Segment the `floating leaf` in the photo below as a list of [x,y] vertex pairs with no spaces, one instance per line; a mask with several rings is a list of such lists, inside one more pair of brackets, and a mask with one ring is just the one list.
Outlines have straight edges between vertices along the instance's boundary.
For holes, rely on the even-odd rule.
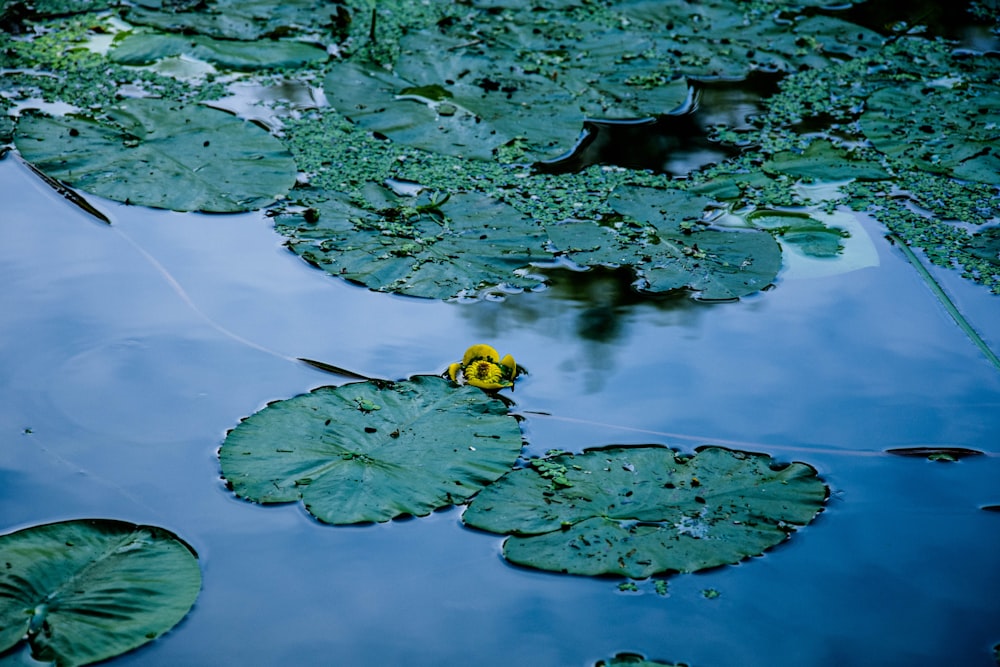
[[156,0],[142,2],[129,8],[126,17],[130,23],[153,27],[170,32],[197,34],[223,39],[252,41],[302,31],[328,28],[350,20],[341,2],[331,3],[325,0],[221,0],[187,3],[162,3]]
[[968,245],[968,249],[971,254],[993,265],[1000,271],[1000,227],[991,227],[973,235]]
[[168,34],[132,33],[116,43],[108,57],[114,62],[127,65],[148,65],[164,58],[185,55],[228,68],[243,71],[250,71],[267,68],[294,67],[325,62],[328,56],[324,49],[303,42],[282,40],[237,41],[216,39],[199,35],[187,36]]
[[[730,0],[704,0],[696,4],[663,2],[659,0],[631,0],[620,4],[621,9],[632,21],[641,21],[648,29],[661,31],[660,50],[663,68],[694,77],[720,77],[737,78],[745,76],[752,68],[792,72],[805,66],[822,68],[845,58],[863,56],[883,43],[883,38],[872,30],[832,17],[816,15],[807,18],[805,12],[791,20],[779,20],[774,12],[755,10],[741,2]],[[670,26],[669,34],[662,34],[662,26]]]
[[191,547],[165,529],[105,519],[86,519],[40,525],[0,536],[0,639],[0,653],[11,648],[27,636],[35,659],[64,666],[82,665],[104,660],[141,646],[171,629],[188,613],[200,591],[201,575],[196,555]]
[[428,298],[445,299],[499,285],[521,289],[537,287],[541,280],[520,271],[532,263],[551,259],[551,254],[544,248],[546,237],[542,230],[530,220],[509,206],[480,194],[456,194],[443,201],[397,197],[385,190],[370,190],[371,201],[368,211],[352,203],[344,196],[330,193],[326,200],[317,201],[304,213],[282,215],[278,219],[277,230],[289,238],[288,247],[308,261],[336,276],[361,283],[374,290]]
[[951,447],[917,446],[918,447],[895,448],[886,450],[887,453],[904,457],[925,458],[932,461],[949,462],[953,462],[968,457],[982,455],[983,451],[960,447]]
[[303,502],[307,510],[321,521],[338,524],[384,521],[403,515],[425,515],[437,509],[462,502],[511,468],[522,448],[521,435],[517,420],[509,414],[504,403],[471,386],[460,387],[438,376],[420,376],[401,382],[371,381],[317,389],[312,392],[272,404],[244,420],[229,433],[220,451],[222,473],[238,496],[259,503]]
[[803,152],[785,151],[776,153],[771,159],[764,162],[763,170],[768,173],[782,173],[813,181],[840,181],[852,179],[863,180],[880,180],[890,178],[890,174],[879,164],[861,159],[847,151],[836,147],[829,140],[815,140]]
[[648,228],[634,226],[626,222],[614,227],[599,226],[588,221],[571,221],[545,227],[555,246],[581,265],[631,266],[644,281],[643,289],[650,292],[662,292],[686,288],[698,292],[698,297],[705,300],[735,299],[756,292],[771,284],[781,265],[781,250],[770,234],[754,230],[721,231],[699,224],[704,209],[712,200],[683,191],[626,186],[616,190],[611,200],[614,209],[641,223],[648,223]]
[[809,523],[822,508],[828,491],[812,467],[801,463],[780,466],[766,456],[707,446],[690,459],[664,447],[612,447],[588,450],[582,455],[563,454],[550,460],[565,467],[569,486],[555,483],[533,467],[514,470],[483,491],[471,503],[462,517],[467,525],[492,532],[511,535],[503,545],[504,557],[514,563],[545,570],[584,575],[615,574],[638,579],[665,572],[689,572],[732,563],[758,554],[786,539],[796,528]]
[[747,221],[756,228],[764,229],[781,238],[784,242],[795,246],[808,256],[818,258],[837,257],[844,249],[842,241],[850,235],[843,229],[827,226],[808,215],[784,211],[757,211],[747,216]]
[[1000,91],[994,86],[973,84],[950,87],[942,83],[932,85],[918,83],[907,86],[882,88],[869,98],[861,122],[862,130],[878,150],[898,159],[909,167],[962,179],[995,185],[1000,184],[1000,125],[996,120],[1000,115]]
[[601,660],[596,663],[594,667],[687,667],[684,663],[669,663],[647,659],[641,654],[626,652],[616,654],[610,661]]
[[295,183],[296,169],[292,157],[278,141],[260,128],[224,112],[197,105],[184,105],[160,99],[128,99],[107,110],[106,116],[95,119],[78,116],[52,117],[28,114],[17,122],[16,146],[25,159],[50,176],[97,195],[124,202],[179,211],[240,212],[263,207],[288,192]]

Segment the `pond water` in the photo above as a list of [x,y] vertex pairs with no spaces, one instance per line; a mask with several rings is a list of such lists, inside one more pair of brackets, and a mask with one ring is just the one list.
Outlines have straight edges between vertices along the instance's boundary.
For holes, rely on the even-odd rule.
[[[50,190],[13,157],[0,161],[2,316],[0,320],[0,503],[5,531],[68,518],[105,517],[164,526],[190,542],[200,555],[205,587],[190,615],[167,636],[115,661],[115,665],[320,664],[369,665],[590,665],[624,650],[696,666],[987,665],[999,640],[1000,514],[981,508],[1000,504],[1000,374],[969,341],[875,222],[852,215],[855,270],[790,262],[773,289],[735,303],[707,304],[682,298],[640,299],[617,272],[553,272],[551,289],[462,305],[379,294],[330,278],[287,251],[264,214],[213,216],[158,211],[90,198],[114,223],[98,223]],[[512,394],[531,454],[619,443],[662,443],[687,451],[709,442],[812,464],[830,486],[831,500],[817,520],[765,555],[734,566],[670,578],[666,597],[642,581],[637,592],[619,592],[617,579],[558,576],[507,565],[500,556],[501,538],[463,528],[455,507],[423,518],[350,528],[320,525],[295,504],[265,508],[235,499],[220,479],[217,451],[228,429],[269,402],[345,380],[294,360],[303,356],[386,379],[440,372],[474,342],[489,342],[530,370]],[[993,296],[947,271],[933,272],[994,350],[1000,350],[1000,311]],[[891,456],[887,448],[958,445],[987,452],[952,464]],[[26,648],[0,658],[3,664],[33,664]]]

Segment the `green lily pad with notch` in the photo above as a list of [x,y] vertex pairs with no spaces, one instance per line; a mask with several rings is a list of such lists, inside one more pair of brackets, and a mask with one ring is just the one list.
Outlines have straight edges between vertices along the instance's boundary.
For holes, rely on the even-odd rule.
[[828,226],[806,214],[784,211],[771,211],[761,210],[747,215],[747,221],[756,228],[767,230],[785,242],[796,247],[806,255],[815,258],[833,258],[841,254],[844,249],[843,240],[851,235],[843,229]]
[[974,83],[954,87],[918,83],[905,86],[883,88],[870,96],[860,122],[863,131],[876,149],[899,160],[906,166],[963,180],[1000,185],[1000,105],[1000,86]]
[[420,516],[463,501],[510,470],[522,448],[520,427],[503,402],[471,386],[461,387],[439,376],[418,376],[402,382],[370,381],[317,389],[290,399],[272,403],[231,430],[220,450],[222,474],[239,497],[262,504],[300,502],[318,520],[333,524],[382,522],[405,515]]
[[447,299],[494,287],[530,289],[542,284],[540,279],[523,271],[533,262],[550,260],[553,255],[544,248],[547,238],[540,227],[508,205],[478,193],[457,193],[438,205],[425,195],[418,198],[397,196],[374,184],[369,190],[365,209],[337,193],[327,193],[327,199],[316,199],[305,213],[286,213],[277,218],[276,229],[288,238],[287,246],[302,258],[336,276],[362,284],[373,290],[433,299]]
[[776,154],[761,166],[766,173],[782,173],[805,179],[810,182],[832,182],[850,180],[884,180],[892,177],[880,164],[860,158],[848,151],[835,146],[829,140],[815,140],[803,152],[783,151]]
[[771,284],[781,266],[781,250],[770,234],[755,230],[727,230],[711,229],[701,223],[703,210],[712,202],[709,198],[679,190],[664,190],[635,186],[624,186],[615,190],[610,201],[613,209],[637,222],[638,226],[627,221],[613,226],[602,226],[591,222],[574,220],[545,227],[553,244],[576,263],[586,266],[630,266],[643,281],[641,289],[653,293],[685,289],[697,292],[698,298],[705,300],[731,300],[752,294]]
[[102,117],[25,115],[18,121],[14,140],[22,156],[51,177],[97,195],[127,203],[174,210],[227,213],[257,210],[284,196],[294,185],[297,173],[293,158],[278,140],[260,128],[224,112],[199,105],[184,105],[159,98],[128,99],[108,109]]
[[542,474],[536,465],[512,471],[474,497],[462,517],[465,525],[508,536],[503,545],[503,555],[511,563],[544,570],[581,575],[619,575],[640,579],[660,573],[691,572],[738,562],[783,542],[798,528],[809,523],[823,509],[828,490],[813,468],[800,462],[782,466],[765,455],[740,452],[717,447],[706,447],[689,457],[660,446],[595,448],[578,455],[564,454],[547,459],[550,465],[565,468],[563,481]]
[[83,665],[105,660],[142,646],[171,629],[186,616],[199,594],[202,580],[196,553],[187,543],[163,528],[105,519],[81,519],[35,526],[0,536],[0,652],[7,651],[27,637],[34,659],[64,666]]
[[216,39],[200,35],[188,36],[165,34],[132,32],[116,43],[107,56],[114,62],[126,65],[148,65],[164,58],[186,55],[226,68],[242,71],[252,71],[271,68],[282,68],[321,64],[327,60],[328,54],[324,49],[302,42],[290,40],[272,40],[242,41]]

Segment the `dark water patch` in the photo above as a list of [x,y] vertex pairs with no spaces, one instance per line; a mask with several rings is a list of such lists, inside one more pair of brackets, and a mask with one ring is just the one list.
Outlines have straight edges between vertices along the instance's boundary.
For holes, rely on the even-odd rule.
[[643,170],[681,176],[706,165],[721,162],[739,153],[740,147],[724,143],[715,138],[715,132],[719,127],[737,131],[750,129],[753,117],[764,112],[764,101],[778,91],[778,84],[784,73],[756,71],[741,80],[690,80],[690,96],[684,104],[670,112],[659,116],[624,120],[587,119],[577,144],[567,153],[554,159],[535,163],[534,168],[541,173],[566,173],[575,172],[596,164]]

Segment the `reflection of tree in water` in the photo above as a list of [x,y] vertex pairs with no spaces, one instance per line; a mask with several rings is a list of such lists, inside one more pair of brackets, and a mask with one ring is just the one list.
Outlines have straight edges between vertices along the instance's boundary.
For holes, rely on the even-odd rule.
[[632,324],[656,322],[657,326],[674,327],[698,327],[702,310],[709,306],[691,299],[688,292],[669,294],[649,294],[639,292],[634,285],[637,279],[629,268],[614,269],[597,267],[582,271],[561,268],[541,270],[549,281],[549,289],[512,296],[499,303],[481,303],[461,309],[478,335],[486,339],[512,331],[534,330],[552,342],[552,347],[546,353],[559,360],[560,369],[584,376],[582,389],[586,394],[600,391],[604,375],[612,371],[620,344],[629,337]]

